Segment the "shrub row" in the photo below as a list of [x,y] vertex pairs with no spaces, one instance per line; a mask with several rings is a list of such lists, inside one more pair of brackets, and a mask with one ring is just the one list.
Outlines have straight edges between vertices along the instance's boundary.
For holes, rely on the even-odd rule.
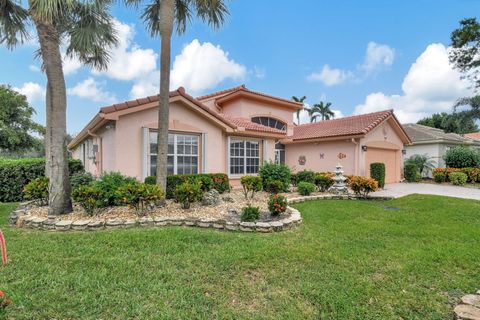
[[[216,189],[219,193],[223,193],[230,190],[230,187],[228,175],[221,173],[216,173],[212,174],[194,174],[172,175],[167,176],[166,199],[173,199],[175,196],[175,191],[178,186],[186,182],[193,183],[200,183],[202,191],[206,192],[212,189]],[[145,180],[146,183],[151,183],[155,181],[153,177],[147,177]]]
[[[459,172],[463,173],[467,176],[467,180],[466,182],[474,183],[476,182],[480,182],[480,168],[436,168],[432,170],[433,174],[435,180],[437,180],[436,176],[440,174],[444,174],[444,181],[450,181],[450,175],[455,172]],[[437,179],[441,179],[441,175],[440,177]],[[440,182],[444,182],[442,181],[437,181]]]
[[[45,158],[25,158],[23,159],[0,159],[0,202],[17,202],[23,200],[23,194],[22,192],[25,186],[31,181],[37,178],[45,176]],[[69,166],[70,176],[84,171],[83,165],[80,160],[69,159]]]

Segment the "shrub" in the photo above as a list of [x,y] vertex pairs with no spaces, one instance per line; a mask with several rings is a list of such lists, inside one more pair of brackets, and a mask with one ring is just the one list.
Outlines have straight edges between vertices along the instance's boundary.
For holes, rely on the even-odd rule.
[[78,172],[70,176],[70,182],[72,189],[72,190],[76,188],[81,185],[87,185],[93,182],[94,180],[93,176],[90,173],[86,172]]
[[315,184],[320,192],[326,192],[334,183],[333,176],[332,174],[324,173],[320,173],[315,175]]
[[474,183],[478,181],[480,182],[480,168],[462,168],[461,171],[467,175],[467,182],[469,182]]
[[256,176],[244,176],[242,177],[241,178],[241,183],[243,190],[244,195],[246,200],[253,199],[256,192],[261,191],[262,189],[262,181],[260,177]]
[[311,193],[315,191],[315,185],[312,183],[303,181],[298,183],[297,190],[301,195],[306,196],[310,195]]
[[[45,176],[45,159],[43,158],[4,159],[0,158],[0,202],[18,202],[23,200],[23,195],[22,191],[25,185],[34,179]],[[83,164],[78,160],[69,159],[69,165],[70,175],[83,171]]]
[[296,187],[298,182],[297,174],[295,173],[291,173],[290,178],[290,184],[294,187]]
[[89,185],[81,185],[74,189],[72,193],[72,197],[74,201],[79,203],[80,205],[85,211],[88,215],[93,215],[98,207],[101,207],[105,204],[103,203],[104,195],[103,190],[99,186],[95,184]]
[[378,182],[379,187],[383,189],[385,184],[385,164],[383,163],[371,163],[370,166],[370,174],[371,178],[372,178]]
[[434,181],[437,183],[442,183],[446,181],[446,175],[444,173],[438,172],[440,173],[435,173],[434,176]]
[[156,184],[156,177],[154,176],[147,176],[144,180],[144,182],[145,184],[154,185]]
[[186,182],[192,183],[201,182],[202,186],[201,187],[204,192],[206,192],[212,189],[216,189],[219,193],[223,193],[230,190],[230,187],[228,175],[221,173],[216,173],[212,174],[191,174],[171,175],[167,176],[166,198],[170,199],[174,198],[175,189],[179,185]]
[[457,146],[447,151],[444,159],[447,167],[455,168],[480,167],[480,155],[479,151],[469,148],[462,146]]
[[449,176],[450,180],[453,185],[457,185],[461,186],[465,184],[467,181],[467,176],[465,173],[461,172],[452,172]]
[[192,183],[188,182],[184,182],[176,187],[174,195],[176,201],[182,204],[184,209],[189,209],[191,203],[196,202],[202,200],[203,195],[200,182]]
[[252,222],[258,220],[260,216],[260,211],[258,207],[253,207],[249,205],[243,208],[242,207],[241,221],[248,222]]
[[349,187],[356,195],[360,195],[364,197],[365,198],[367,198],[368,194],[371,192],[378,190],[378,182],[375,180],[371,178],[360,176],[352,176],[349,180]]
[[278,194],[274,194],[269,197],[268,206],[270,213],[274,216],[280,215],[282,213],[286,211],[287,207],[287,199],[285,196]]
[[127,184],[119,187],[117,191],[117,197],[121,200],[123,204],[127,205],[131,208],[134,208],[137,215],[144,213],[148,205],[154,204],[164,197],[164,193],[163,193],[158,185],[155,185],[135,182],[133,183]]
[[304,170],[297,173],[297,184],[301,182],[304,182],[315,183],[315,174],[313,171],[309,170]]
[[102,190],[103,194],[102,205],[100,206],[112,206],[119,205],[123,203],[121,199],[119,199],[117,191],[123,186],[132,184],[137,183],[136,179],[132,177],[123,176],[120,172],[104,172],[97,181],[94,182],[95,185]]
[[201,188],[203,192],[207,192],[211,190],[213,186],[213,180],[211,176],[206,174],[199,174],[194,178],[195,182],[199,182],[201,184]]
[[0,289],[0,317],[3,319],[4,314],[5,310],[12,302],[12,300],[8,298],[6,294],[2,291]]
[[278,180],[270,180],[267,182],[267,186],[265,187],[265,191],[274,194],[282,192],[283,190],[284,185],[283,185],[282,181]]
[[412,163],[406,163],[404,166],[404,175],[405,179],[409,182],[417,182],[418,180],[418,175],[417,177],[418,171],[417,165],[416,165]]
[[290,180],[291,170],[286,165],[282,164],[278,164],[271,162],[265,162],[259,169],[259,175],[261,178],[263,187],[266,188],[268,181],[277,180],[282,182],[283,186],[282,191],[284,192],[288,191]]
[[229,183],[229,179],[227,174],[221,173],[210,174],[211,178],[212,176],[213,183],[212,187],[218,191],[219,193],[223,193],[229,191],[230,191],[231,187]]
[[33,200],[38,206],[43,206],[48,204],[49,192],[49,179],[46,177],[39,177],[31,181],[25,186],[23,190],[24,198],[28,200]]
[[432,157],[428,156],[428,154],[421,155],[417,154],[410,156],[405,162],[406,163],[415,164],[417,167],[417,169],[420,174],[420,180],[422,176],[428,176],[428,173],[434,168],[436,163],[435,162]]

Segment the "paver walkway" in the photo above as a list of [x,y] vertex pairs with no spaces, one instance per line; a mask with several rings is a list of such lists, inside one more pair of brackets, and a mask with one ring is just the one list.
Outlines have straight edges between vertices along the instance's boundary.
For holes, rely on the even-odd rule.
[[380,196],[399,197],[405,196],[411,194],[426,194],[433,195],[448,196],[460,198],[480,200],[480,189],[453,186],[451,185],[443,185],[423,183],[397,183],[393,184],[387,184],[384,189],[376,192],[372,193],[372,195]]

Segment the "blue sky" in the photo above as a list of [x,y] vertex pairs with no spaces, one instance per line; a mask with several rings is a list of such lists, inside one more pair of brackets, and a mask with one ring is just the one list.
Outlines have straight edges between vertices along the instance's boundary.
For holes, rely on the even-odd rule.
[[[198,21],[193,21],[184,35],[175,35],[172,44],[172,86],[183,85],[193,96],[245,83],[249,88],[285,98],[306,95],[309,105],[321,100],[331,102],[338,116],[394,108],[401,121],[411,122],[434,112],[450,110],[452,102],[459,97],[471,93],[468,86],[448,64],[447,51],[451,31],[457,27],[460,19],[473,16],[480,11],[480,2],[475,0],[423,0],[389,1],[384,0],[346,1],[277,1],[233,0],[227,2],[231,13],[222,29],[215,30]],[[99,73],[80,66],[76,61],[67,61],[65,67],[68,92],[68,132],[77,133],[102,106],[149,94],[155,94],[158,81],[158,55],[159,39],[150,39],[136,11],[118,6],[113,9],[122,45],[113,50],[113,61],[108,71]],[[35,40],[12,51],[0,47],[0,83],[9,84],[24,93],[37,111],[36,121],[44,123],[44,97],[45,75],[38,71],[39,61],[34,61]]]

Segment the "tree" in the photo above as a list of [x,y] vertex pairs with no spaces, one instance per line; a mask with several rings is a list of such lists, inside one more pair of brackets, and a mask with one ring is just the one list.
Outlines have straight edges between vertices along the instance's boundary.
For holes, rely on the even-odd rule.
[[110,1],[102,0],[92,0],[88,1],[78,0],[28,0],[28,8],[24,8],[14,0],[1,0],[0,5],[0,43],[6,44],[11,49],[28,37],[27,27],[32,20],[35,27],[40,45],[39,56],[42,60],[42,67],[47,77],[46,100],[46,137],[45,141],[47,158],[46,171],[50,180],[49,187],[49,215],[56,215],[70,212],[72,208],[70,193],[66,144],[66,88],[62,65],[62,56],[59,50],[63,39],[67,56],[73,57],[90,66],[100,69],[106,68],[109,56],[107,49],[116,43],[111,16],[108,12]]
[[461,134],[478,131],[478,127],[475,122],[475,119],[470,111],[464,111],[460,112],[457,112],[450,114],[444,112],[442,113],[437,113],[433,114],[429,117],[420,120],[416,123],[423,125],[444,130],[446,132],[451,132]]
[[[176,25],[176,30],[178,34],[183,34],[186,29],[187,21],[191,20],[193,13],[202,20],[215,28],[219,27],[223,24],[225,16],[228,14],[227,8],[222,0],[149,0],[141,15],[152,37],[160,36],[161,40],[160,67],[160,86],[158,112],[158,133],[157,144],[158,148],[157,157],[156,180],[163,190],[166,190],[168,138],[169,106],[170,70],[171,52],[171,40],[174,24]],[[124,0],[129,5],[138,6],[141,0]]]
[[325,102],[320,102],[314,105],[310,108],[306,110],[308,111],[310,117],[310,121],[315,123],[320,116],[322,121],[327,120],[333,119],[335,115],[334,113],[330,108],[331,104],[330,102],[324,103]]
[[415,154],[408,158],[405,162],[405,164],[415,164],[421,176],[428,176],[428,173],[435,167],[435,163],[433,159],[426,154],[422,155]]
[[[302,103],[304,106],[304,102],[306,98],[306,96],[302,96],[301,98],[295,97],[297,96],[292,96],[292,100],[295,102]],[[300,115],[301,111],[305,109],[305,108],[306,107],[302,106],[302,108],[298,109],[296,112],[297,120],[297,124],[300,124]]]
[[8,86],[0,85],[0,151],[4,152],[15,153],[20,152],[39,147],[42,143],[40,139],[31,134],[35,133],[42,135],[44,131],[43,127],[32,120],[32,116],[35,114],[35,110],[29,105],[25,96],[13,90]]
[[480,88],[480,81],[478,68],[480,65],[480,25],[475,18],[468,18],[460,21],[460,27],[452,32],[451,36],[452,48],[449,53],[450,62],[462,73],[473,82],[476,88]]

